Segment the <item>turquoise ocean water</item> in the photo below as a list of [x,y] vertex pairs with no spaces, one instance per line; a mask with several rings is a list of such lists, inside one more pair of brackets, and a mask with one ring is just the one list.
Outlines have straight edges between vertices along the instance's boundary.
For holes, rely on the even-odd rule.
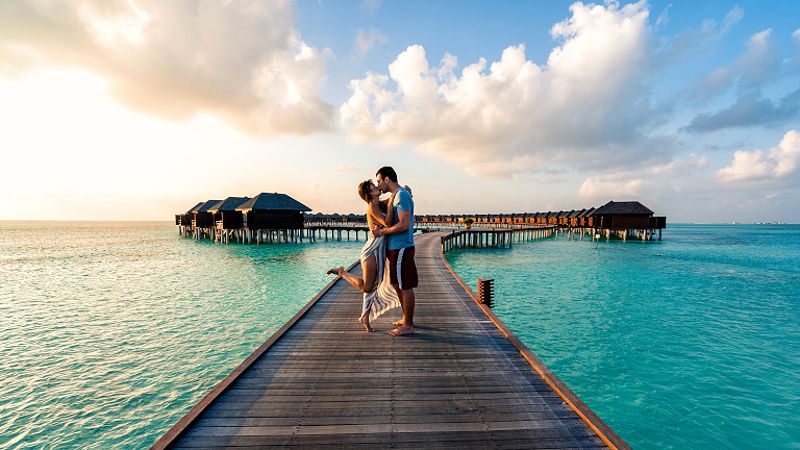
[[248,355],[301,308],[333,277],[323,274],[330,265],[346,265],[357,260],[361,242],[300,245],[222,245],[182,239],[170,223],[0,222],[0,448],[142,448],[150,445]]
[[[479,276],[497,279],[497,313],[576,393],[635,448],[800,448],[800,268],[800,226],[670,226],[662,242],[597,243],[551,239],[516,245],[511,250],[458,250],[447,257],[471,286]],[[174,226],[164,223],[0,223],[0,448],[142,448],[152,443],[233,368],[284,323],[331,279],[322,273],[328,266],[355,261],[361,242],[323,243],[308,245],[223,245],[180,239]]]
[[471,287],[483,276],[496,279],[496,314],[588,405],[635,449],[800,449],[800,225],[673,225],[666,231],[662,242],[612,242],[571,241],[562,237],[517,245],[510,249],[455,250],[447,253],[448,260]]

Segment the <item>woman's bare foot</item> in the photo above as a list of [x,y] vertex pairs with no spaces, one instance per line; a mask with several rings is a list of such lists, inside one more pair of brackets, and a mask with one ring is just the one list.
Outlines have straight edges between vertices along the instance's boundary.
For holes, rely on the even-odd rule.
[[368,317],[366,317],[359,319],[359,321],[362,325],[364,325],[366,331],[368,332],[372,332],[376,331],[371,327]]
[[339,267],[329,269],[326,273],[327,274],[329,274],[340,275],[344,268],[343,266],[339,266]]

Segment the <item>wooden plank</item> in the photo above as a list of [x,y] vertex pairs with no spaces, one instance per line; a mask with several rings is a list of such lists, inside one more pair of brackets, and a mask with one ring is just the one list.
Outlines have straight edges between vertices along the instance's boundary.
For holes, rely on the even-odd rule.
[[321,448],[328,449],[375,448],[392,441],[391,448],[404,449],[451,449],[455,448],[480,449],[492,448],[535,449],[590,449],[607,448],[595,437],[576,437],[552,436],[544,434],[506,435],[496,432],[491,433],[479,432],[461,433],[391,433],[370,435],[352,434],[339,436],[339,442],[331,444],[318,436],[262,437],[243,436],[231,437],[202,438],[182,441],[180,448],[228,448],[235,447],[258,448]]
[[[219,396],[229,388],[231,384],[257,360],[297,322],[309,311],[314,304],[336,285],[337,279],[332,281],[313,298],[285,324],[228,375],[208,394],[151,446],[152,450],[160,450],[172,445],[202,413],[204,409],[214,402]],[[360,261],[356,261],[349,266],[348,270],[352,270]]]
[[481,304],[477,296],[455,272],[442,254],[441,259],[456,280],[458,281],[480,309],[486,314],[509,341],[552,388],[557,393],[565,400],[608,447],[614,449],[630,449],[627,443],[620,437],[586,405],[540,360],[525,345],[486,305]]
[[[162,448],[297,447],[355,448],[379,446],[397,448],[597,448],[606,445],[582,415],[541,374],[493,317],[473,301],[473,294],[450,271],[441,253],[439,234],[431,233],[418,237],[416,262],[420,276],[416,313],[417,331],[413,336],[396,338],[383,333],[365,333],[356,320],[362,301],[357,291],[334,281],[253,355],[246,360],[247,365],[229,376],[224,387],[219,386],[172,429],[160,440]],[[386,330],[398,314],[392,312],[372,325]]]
[[[409,424],[387,423],[372,423],[364,425],[322,425],[246,426],[196,426],[186,432],[187,437],[212,436],[253,436],[318,435],[329,436],[334,443],[336,435],[347,434],[413,433],[477,432],[491,430],[503,431],[516,430],[556,430],[560,435],[570,436],[570,432],[563,420],[555,420],[548,419],[535,421],[489,422],[485,423],[474,422],[417,423]],[[566,424],[581,428],[582,422],[576,421]]]

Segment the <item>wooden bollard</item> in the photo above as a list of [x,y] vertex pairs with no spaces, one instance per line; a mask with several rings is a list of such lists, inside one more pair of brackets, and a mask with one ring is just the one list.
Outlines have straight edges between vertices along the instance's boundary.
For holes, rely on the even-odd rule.
[[493,287],[494,279],[488,279],[482,278],[478,280],[478,296],[480,303],[481,303],[491,308],[493,305]]

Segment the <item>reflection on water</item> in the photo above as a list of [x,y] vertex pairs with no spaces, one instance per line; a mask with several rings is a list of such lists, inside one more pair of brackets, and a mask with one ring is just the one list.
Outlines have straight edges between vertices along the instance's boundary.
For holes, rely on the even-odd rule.
[[29,448],[54,447],[139,448],[151,444],[232,369],[282,325],[332,279],[323,272],[330,266],[356,261],[361,242],[265,245],[222,245],[182,239],[169,223],[0,222],[0,399],[0,446]]
[[496,295],[494,311],[558,376],[634,448],[797,448],[800,432],[797,409],[800,398],[800,261],[800,226],[685,226],[670,226],[661,242],[606,242],[547,240],[515,245],[511,250],[485,249],[448,251],[448,260],[471,287],[481,277],[495,277]]

